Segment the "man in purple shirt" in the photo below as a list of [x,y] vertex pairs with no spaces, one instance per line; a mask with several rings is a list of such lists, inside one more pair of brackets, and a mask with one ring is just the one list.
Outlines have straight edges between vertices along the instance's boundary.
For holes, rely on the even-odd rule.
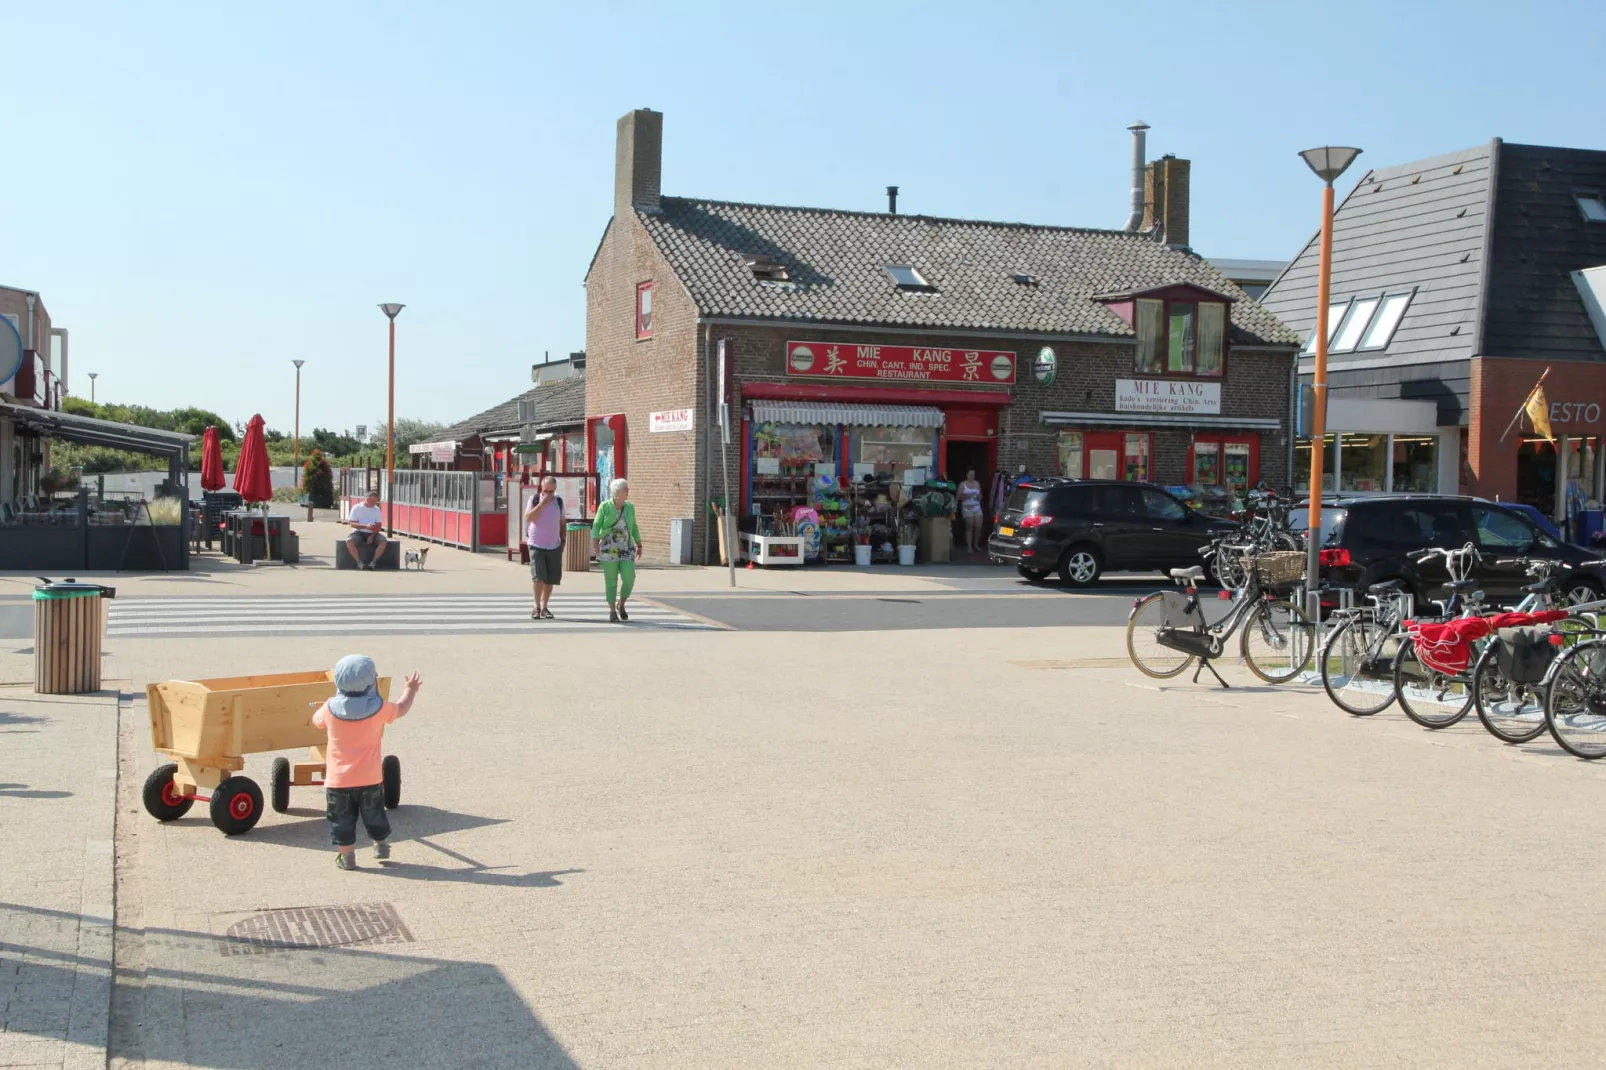
[[562,499],[556,495],[557,483],[555,477],[547,476],[541,480],[538,497],[523,515],[528,529],[526,533],[533,583],[534,601],[531,620],[555,619],[547,606],[553,590],[561,581],[563,549],[565,530]]

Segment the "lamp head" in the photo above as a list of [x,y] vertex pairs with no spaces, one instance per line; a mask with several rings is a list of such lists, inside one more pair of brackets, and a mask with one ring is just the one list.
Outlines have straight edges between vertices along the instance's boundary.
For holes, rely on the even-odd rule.
[[304,359],[293,359],[292,362],[295,367],[299,370],[305,363]]
[[401,303],[382,303],[379,306],[386,316],[393,321],[405,305]]
[[1312,171],[1327,184],[1331,185],[1350,165],[1362,150],[1358,148],[1337,146],[1324,146],[1302,151],[1300,154]]

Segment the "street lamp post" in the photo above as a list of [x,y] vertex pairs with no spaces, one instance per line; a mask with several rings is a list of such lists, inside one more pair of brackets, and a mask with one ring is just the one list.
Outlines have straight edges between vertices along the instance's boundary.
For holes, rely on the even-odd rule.
[[1324,184],[1320,233],[1312,394],[1310,489],[1307,536],[1306,594],[1307,610],[1313,622],[1319,619],[1319,560],[1322,505],[1322,485],[1326,427],[1327,368],[1334,203],[1334,183],[1362,151],[1358,148],[1325,146],[1300,152],[1301,157]]
[[395,442],[394,419],[395,355],[395,318],[405,306],[400,303],[384,303],[379,306],[389,320],[389,378],[387,412],[386,473],[386,520],[387,534],[393,535],[394,448]]
[[98,373],[92,372],[87,374],[91,382],[91,401],[94,405],[96,396],[95,391],[96,385],[95,381],[98,377]]
[[299,472],[300,468],[299,455],[299,406],[301,369],[305,361],[301,359],[292,359],[296,370],[295,407],[293,449],[294,458],[293,467]]

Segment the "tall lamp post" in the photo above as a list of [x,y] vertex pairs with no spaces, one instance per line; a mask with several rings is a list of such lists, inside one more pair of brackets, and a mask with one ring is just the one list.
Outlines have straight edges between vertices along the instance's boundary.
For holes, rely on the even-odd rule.
[[299,406],[301,369],[305,361],[301,359],[292,359],[296,370],[295,407],[293,449],[294,458],[293,467],[299,472],[300,467],[299,456]]
[[95,389],[96,385],[95,381],[98,377],[98,373],[92,372],[87,374],[91,382],[91,401],[93,405],[95,402]]
[[1322,506],[1322,486],[1325,439],[1328,339],[1334,205],[1334,183],[1362,151],[1358,148],[1324,146],[1303,151],[1299,154],[1324,185],[1320,234],[1314,354],[1315,359],[1312,387],[1310,490],[1307,537],[1306,597],[1311,621],[1319,619],[1319,559]]
[[386,520],[387,534],[393,535],[394,447],[395,443],[394,422],[395,350],[395,318],[405,306],[400,303],[384,303],[379,306],[389,320],[389,378],[387,412],[386,473]]

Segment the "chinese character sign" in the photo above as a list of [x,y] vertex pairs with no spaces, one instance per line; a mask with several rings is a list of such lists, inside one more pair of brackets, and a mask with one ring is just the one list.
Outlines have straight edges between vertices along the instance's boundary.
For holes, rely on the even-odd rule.
[[788,342],[787,349],[787,375],[819,378],[969,382],[981,384],[1011,384],[1015,383],[1017,356],[1015,352],[806,342]]

